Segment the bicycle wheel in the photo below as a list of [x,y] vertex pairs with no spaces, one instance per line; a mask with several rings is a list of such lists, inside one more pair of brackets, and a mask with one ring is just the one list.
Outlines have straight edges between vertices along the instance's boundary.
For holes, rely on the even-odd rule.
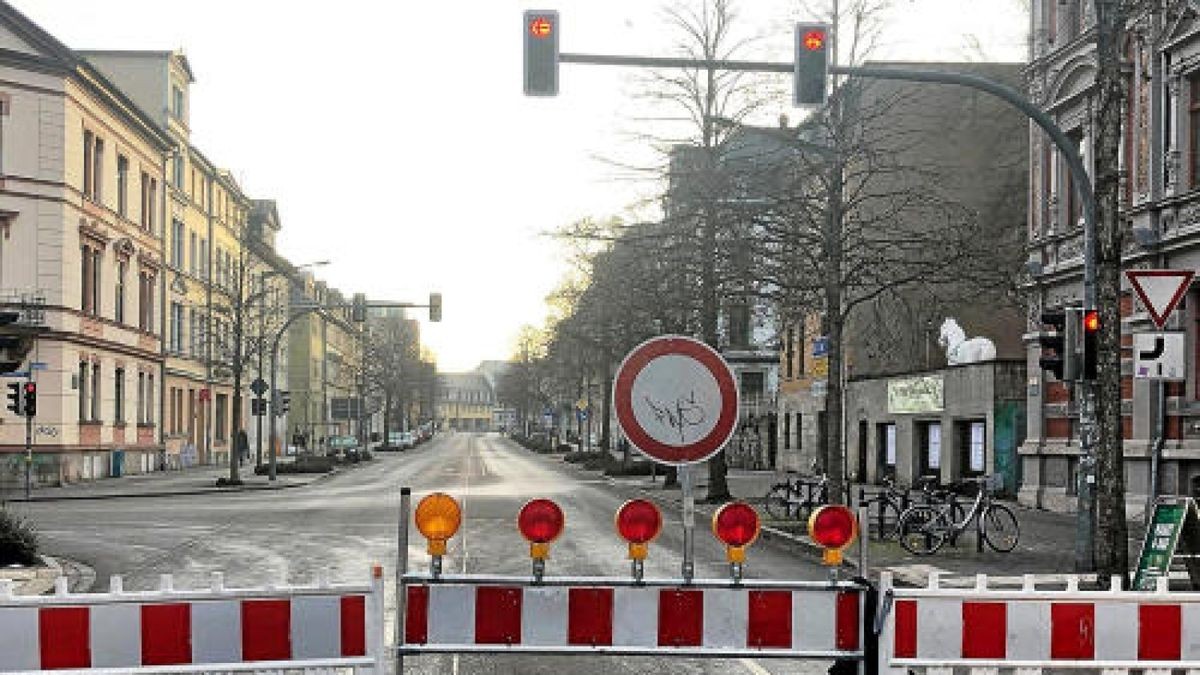
[[943,513],[929,506],[914,506],[901,514],[897,530],[900,543],[909,552],[915,555],[929,555],[934,553],[944,545],[950,528]]
[[869,517],[869,527],[874,529],[877,539],[882,541],[896,538],[901,514],[898,505],[888,500],[879,500],[874,514]]
[[1008,507],[1000,504],[990,504],[982,516],[981,526],[983,539],[991,549],[997,552],[1010,552],[1016,547],[1019,537],[1019,527],[1016,517]]
[[786,485],[780,484],[772,487],[765,497],[765,505],[768,515],[775,520],[784,520],[792,517],[795,512],[797,506],[791,490]]

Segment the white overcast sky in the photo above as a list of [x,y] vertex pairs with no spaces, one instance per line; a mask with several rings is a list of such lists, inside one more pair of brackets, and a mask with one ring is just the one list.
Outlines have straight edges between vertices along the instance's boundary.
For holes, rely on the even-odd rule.
[[[441,370],[469,369],[484,359],[508,358],[516,332],[523,323],[542,324],[545,297],[565,272],[561,249],[540,234],[582,217],[622,214],[628,205],[655,194],[656,184],[621,179],[600,159],[643,161],[646,152],[627,139],[638,128],[636,103],[629,99],[638,82],[626,69],[563,65],[559,98],[526,100],[521,93],[521,11],[530,8],[560,10],[563,52],[666,55],[673,43],[658,0],[561,0],[533,5],[506,0],[445,0],[425,3],[388,0],[208,0],[188,3],[157,0],[9,0],[69,47],[80,49],[184,49],[194,72],[191,115],[193,142],[217,164],[231,169],[251,197],[277,199],[283,223],[279,249],[295,263],[331,258],[320,275],[347,293],[360,291],[379,299],[422,303],[432,289],[444,293],[444,322],[423,325],[423,341],[437,353]],[[1028,19],[1021,0],[894,0],[877,58],[897,60],[980,60],[979,44],[988,60],[1024,61]],[[805,18],[799,0],[740,0],[740,33],[764,38],[748,56],[786,60],[792,21]],[[788,110],[785,101],[766,118]]]

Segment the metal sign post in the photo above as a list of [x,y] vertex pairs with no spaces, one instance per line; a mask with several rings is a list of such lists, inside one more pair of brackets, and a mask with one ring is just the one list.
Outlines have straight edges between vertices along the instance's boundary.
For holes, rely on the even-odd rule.
[[682,501],[682,521],[684,534],[683,541],[683,558],[681,572],[685,584],[690,584],[694,576],[694,561],[695,509],[693,476],[690,465],[681,465],[678,470],[681,483]]

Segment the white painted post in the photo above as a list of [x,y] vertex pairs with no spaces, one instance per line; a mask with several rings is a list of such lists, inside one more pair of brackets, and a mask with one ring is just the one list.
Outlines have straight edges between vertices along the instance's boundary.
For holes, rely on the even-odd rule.
[[[890,665],[894,655],[895,611],[894,602],[884,619],[882,630],[879,636],[878,655],[878,672],[882,675],[907,675],[907,669]],[[884,570],[880,572],[879,592],[880,609],[882,609],[888,593],[894,589],[892,572]]]
[[980,591],[986,591],[988,587],[988,581],[987,574],[979,573],[981,574],[976,574],[975,586],[975,590]]
[[123,582],[123,577],[119,575],[110,575],[109,593],[118,595],[124,593]]
[[173,576],[170,574],[160,574],[160,584],[159,591],[162,593],[169,593],[174,590],[173,587]]
[[366,638],[367,653],[373,659],[373,665],[368,672],[374,675],[385,675],[390,660],[386,648],[385,625],[385,587],[383,577],[383,568],[381,564],[376,563],[371,566],[371,591],[367,597]]
[[215,593],[220,593],[224,591],[224,580],[223,573],[219,571],[216,571],[211,574],[210,581],[210,589]]
[[1031,574],[1024,574],[1022,581],[1022,592],[1033,592],[1036,588],[1035,575]]
[[69,593],[68,578],[61,576],[55,579],[55,594],[59,596],[64,596]]

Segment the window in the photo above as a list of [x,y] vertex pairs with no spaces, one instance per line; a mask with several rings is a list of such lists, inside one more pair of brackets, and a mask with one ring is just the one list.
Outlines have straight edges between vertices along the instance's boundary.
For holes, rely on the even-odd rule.
[[184,265],[184,224],[177,219],[172,219],[171,250],[171,264],[177,270],[182,270]]
[[1046,8],[1046,21],[1047,41],[1051,46],[1056,42],[1057,38],[1058,6],[1060,0],[1044,0],[1044,4]]
[[791,415],[788,413],[784,413],[783,418],[784,425],[783,426],[783,446],[785,450],[791,448],[791,430],[790,426],[791,420]]
[[881,476],[895,476],[896,466],[896,425],[892,423],[878,424],[878,463]]
[[190,273],[195,277],[197,274],[197,236],[194,231],[189,233],[189,256],[188,260]]
[[941,446],[942,436],[940,422],[924,422],[918,424],[918,428],[921,446],[920,470],[921,474],[940,474]]
[[145,391],[145,373],[139,371],[138,376],[136,411],[136,422],[141,424],[145,416],[145,402],[146,398]]
[[172,85],[171,90],[172,97],[171,100],[171,110],[172,116],[178,120],[182,121],[184,117],[184,98],[183,91],[176,85]]
[[125,393],[124,380],[124,368],[116,368],[114,372],[114,422],[120,424],[125,423],[124,398]]
[[729,343],[731,347],[745,347],[749,345],[750,335],[750,306],[743,301],[732,305],[729,310]]
[[140,223],[145,230],[152,233],[154,232],[155,219],[154,214],[157,202],[157,187],[156,180],[145,172],[141,172],[140,176],[141,194],[141,206]]
[[117,210],[119,215],[126,218],[128,214],[128,180],[129,162],[128,158],[122,155],[118,155],[117,164]]
[[128,266],[128,262],[124,260],[119,260],[117,264],[117,270],[116,287],[114,307],[114,320],[119,323],[124,323],[125,315],[126,278]]
[[184,168],[184,158],[181,152],[176,152],[172,157],[172,182],[173,186],[180,190],[183,190]]
[[149,233],[154,233],[156,219],[154,214],[157,203],[157,183],[155,179],[151,177],[149,187],[149,198],[150,206],[147,219],[146,228]]
[[227,395],[223,394],[216,394],[215,427],[214,433],[215,439],[219,442],[223,442],[227,439],[226,426],[226,417]]
[[183,349],[183,329],[184,313],[182,305],[176,302],[171,302],[170,320],[169,347],[170,351],[175,354],[181,353]]
[[[1074,179],[1072,172],[1066,164],[1065,155],[1062,159],[1064,167],[1064,182],[1062,186],[1065,196],[1067,221],[1065,229],[1070,230],[1079,226],[1082,213],[1080,200],[1073,183]],[[1079,150],[1079,154],[1086,161],[1084,150],[1082,133],[1079,129],[1067,133],[1067,137]]]
[[189,310],[188,352],[192,357],[197,357],[199,353],[198,350],[198,328],[197,311],[193,308]]
[[1189,88],[1190,92],[1188,112],[1189,132],[1189,149],[1190,181],[1189,186],[1194,188],[1200,185],[1200,74],[1192,76],[1189,81]]
[[144,424],[149,425],[154,424],[155,415],[154,396],[155,387],[154,382],[154,376],[151,372],[146,375],[146,399]]
[[0,99],[0,175],[3,175],[4,169],[3,157],[4,151],[3,137],[4,135],[4,128],[3,124],[5,116],[9,115],[10,111],[10,104],[8,99],[5,97]]
[[100,306],[100,275],[101,255],[100,251],[89,244],[84,244],[81,248],[81,309],[84,314],[95,316],[99,314]]
[[155,277],[152,273],[142,272],[139,276],[139,329],[148,332],[153,332],[154,306],[155,291],[154,286]]
[[91,421],[100,421],[101,417],[100,412],[100,363],[93,363],[91,370],[91,398],[90,402],[91,416]]
[[82,190],[85,197],[90,199],[94,197],[92,190],[93,188],[93,176],[94,162],[93,158],[94,146],[94,134],[90,131],[84,130],[83,155],[83,173]]
[[103,149],[104,145],[102,139],[96,138],[93,156],[93,173],[92,177],[93,181],[92,191],[91,196],[96,203],[102,203],[103,163]]
[[199,275],[202,279],[207,281],[209,278],[209,269],[210,259],[207,239],[201,236],[199,246],[200,264]]
[[[795,343],[795,333],[794,328],[790,327],[786,330],[785,345],[785,377],[790,380],[794,377]],[[786,416],[785,418],[785,439],[787,435],[786,429],[788,425]],[[785,449],[790,446],[785,440]]]
[[986,457],[985,450],[986,446],[985,437],[986,422],[980,421],[963,422],[958,423],[960,428],[960,464],[963,468],[964,475],[979,475],[984,473]]
[[88,383],[88,379],[90,372],[89,363],[80,361],[77,378],[78,380],[79,402],[79,421],[84,422],[89,421],[89,414],[91,409],[88,403],[88,392],[90,391]]

